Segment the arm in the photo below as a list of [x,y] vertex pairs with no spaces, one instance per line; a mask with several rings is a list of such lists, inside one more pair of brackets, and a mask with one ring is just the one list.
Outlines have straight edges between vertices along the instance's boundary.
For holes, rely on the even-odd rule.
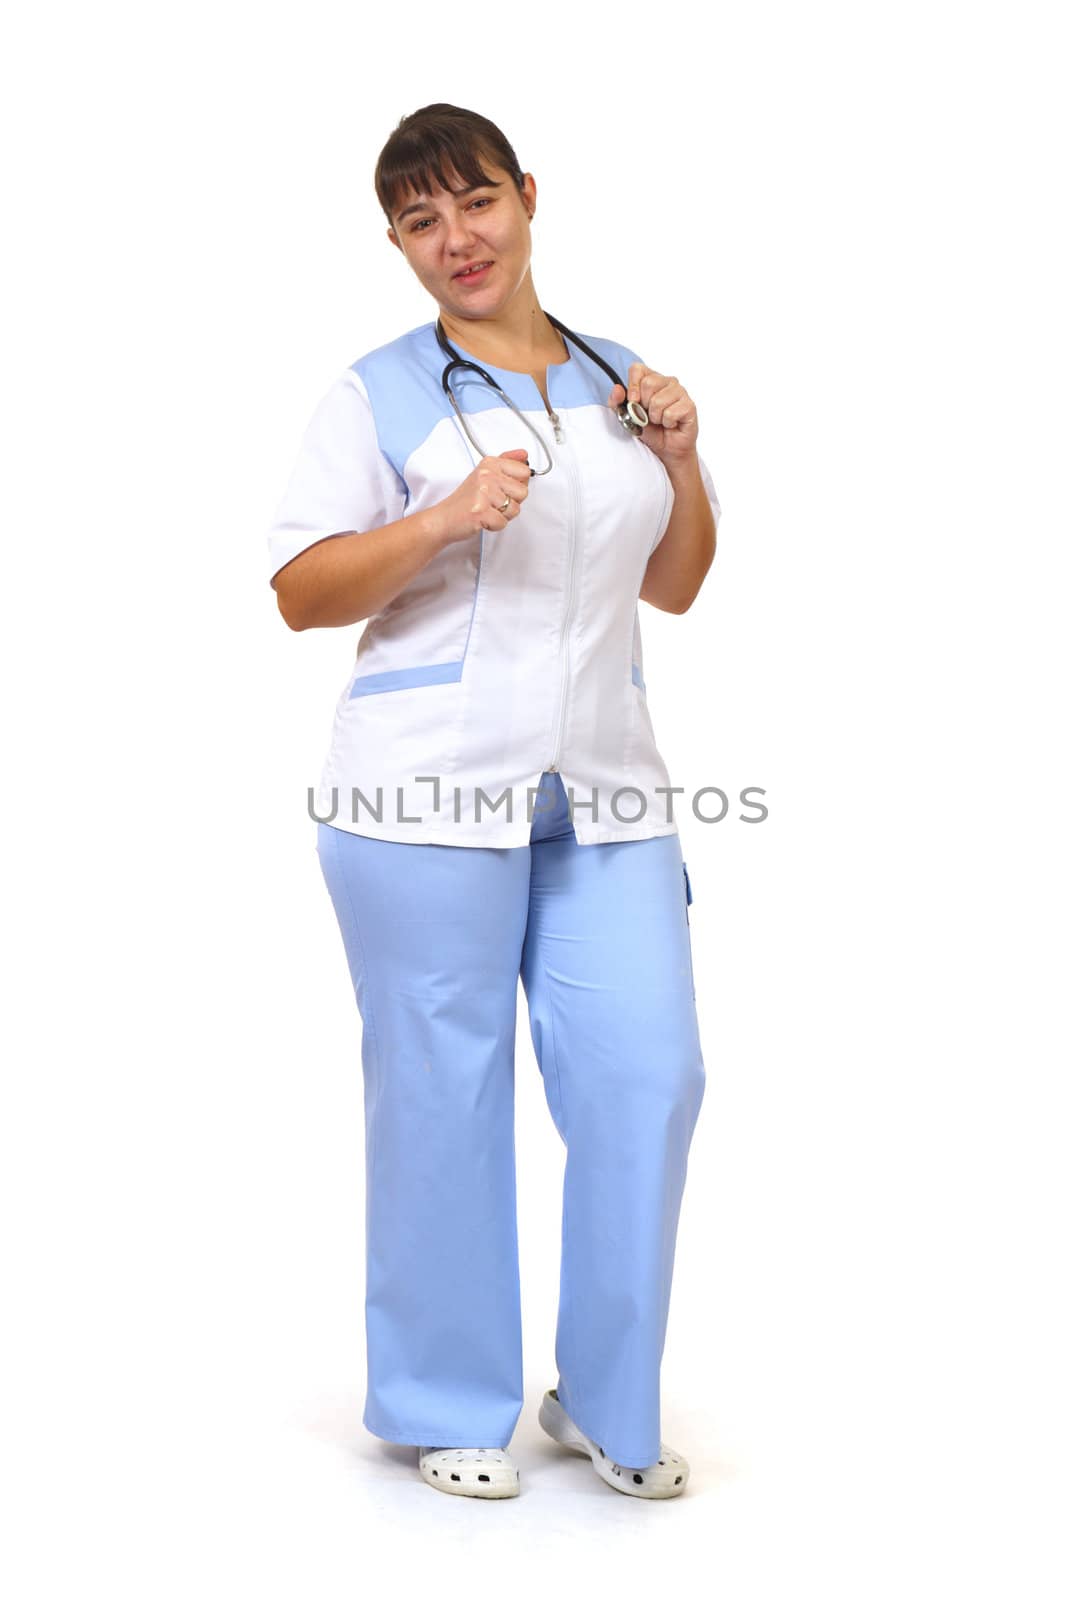
[[[528,492],[530,472],[525,449],[516,449],[495,457],[486,457],[453,493],[433,507],[373,529],[326,535],[281,567],[271,578],[283,619],[294,632],[314,627],[339,627],[358,622],[381,611],[440,551],[485,529],[500,532],[517,517]],[[496,510],[509,497],[507,513]]]
[[328,535],[286,564],[271,580],[283,619],[294,632],[313,627],[338,627],[356,623],[380,611],[449,541],[442,536],[435,508],[371,530]]

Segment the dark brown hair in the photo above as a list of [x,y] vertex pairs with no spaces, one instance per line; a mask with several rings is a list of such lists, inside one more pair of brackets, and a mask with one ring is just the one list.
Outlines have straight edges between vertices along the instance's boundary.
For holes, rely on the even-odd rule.
[[475,112],[445,103],[434,103],[402,117],[380,153],[375,170],[374,180],[377,197],[391,225],[395,209],[408,191],[415,193],[429,192],[432,180],[452,192],[449,176],[458,177],[460,187],[494,184],[480,165],[482,161],[506,169],[521,194],[524,176],[510,142],[493,122]]

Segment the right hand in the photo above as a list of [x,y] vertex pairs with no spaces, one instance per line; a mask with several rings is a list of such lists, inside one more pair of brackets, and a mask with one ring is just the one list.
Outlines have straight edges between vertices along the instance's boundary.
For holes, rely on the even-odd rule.
[[[486,456],[471,473],[437,508],[449,542],[459,542],[482,530],[500,531],[516,518],[527,495],[531,474],[527,449],[513,449],[496,456]],[[499,510],[507,498],[510,502],[505,511]]]

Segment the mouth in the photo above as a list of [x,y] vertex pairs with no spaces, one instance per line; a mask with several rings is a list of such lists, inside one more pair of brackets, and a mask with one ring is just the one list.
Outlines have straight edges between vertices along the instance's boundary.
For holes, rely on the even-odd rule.
[[475,262],[453,275],[453,281],[465,284],[482,282],[493,264],[493,260],[484,260]]

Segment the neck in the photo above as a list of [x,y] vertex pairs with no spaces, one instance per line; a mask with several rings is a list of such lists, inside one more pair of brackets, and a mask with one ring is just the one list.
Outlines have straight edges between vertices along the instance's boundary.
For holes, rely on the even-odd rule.
[[524,368],[532,364],[567,360],[569,355],[565,342],[544,313],[531,280],[527,278],[518,294],[494,315],[467,318],[440,307],[440,321],[447,337],[479,359],[495,366]]

